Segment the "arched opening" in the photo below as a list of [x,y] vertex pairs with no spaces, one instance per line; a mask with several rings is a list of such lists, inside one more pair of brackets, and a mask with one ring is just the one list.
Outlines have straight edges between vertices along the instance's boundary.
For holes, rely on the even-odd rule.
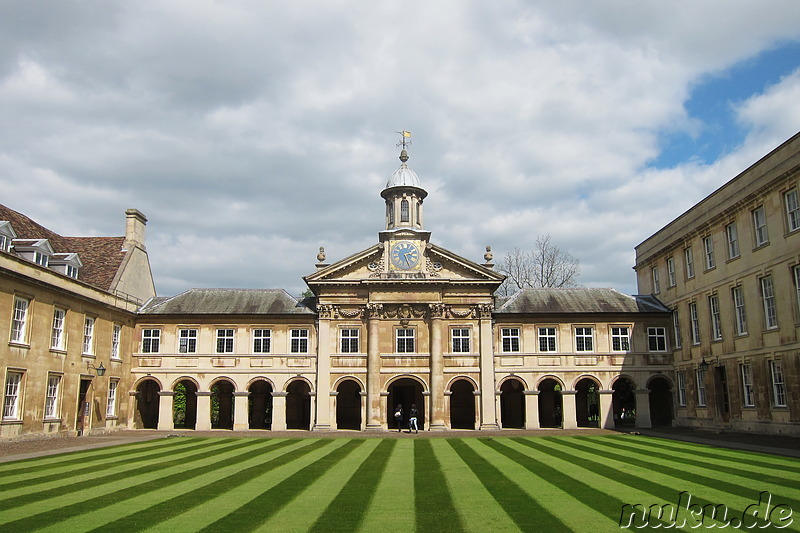
[[502,428],[524,428],[525,422],[524,389],[524,385],[519,379],[508,379],[500,386],[501,422]]
[[613,392],[612,396],[614,421],[616,427],[627,426],[634,426],[636,419],[636,399],[635,394],[636,386],[630,379],[622,377],[616,380],[612,386]]
[[356,381],[347,379],[341,382],[337,387],[336,404],[336,423],[338,429],[360,430],[362,421],[361,412],[361,390],[360,386]]
[[578,427],[599,427],[600,423],[599,394],[599,387],[596,381],[590,378],[582,378],[576,385],[576,392],[575,396],[576,408],[576,421]]
[[[387,398],[388,405],[387,409],[389,429],[400,429],[408,426],[409,415],[412,404],[415,404],[419,413],[418,422],[418,429],[423,430],[425,426],[425,417],[426,413],[425,408],[422,384],[414,379],[408,378],[402,378],[393,382],[388,389],[389,394]],[[403,411],[403,417],[399,427],[393,416],[395,409],[398,404],[402,405]]]
[[197,416],[197,386],[190,380],[182,380],[174,386],[173,407],[173,423],[175,429],[195,429]]
[[248,420],[250,429],[271,429],[272,419],[272,388],[269,382],[265,380],[256,380],[248,387]]
[[562,387],[558,381],[552,378],[546,378],[539,385],[538,403],[540,427],[545,428],[558,428],[562,427],[563,412]]
[[409,204],[408,200],[404,199],[401,202],[401,222],[409,222],[410,220],[409,209]]
[[651,421],[653,426],[671,426],[673,418],[672,404],[673,404],[672,394],[669,381],[663,377],[654,377],[648,384]]
[[136,412],[134,424],[136,428],[151,429],[157,429],[158,425],[159,409],[159,396],[160,386],[155,380],[149,379],[144,379],[138,386],[136,390]]
[[212,429],[233,429],[234,408],[233,397],[234,387],[232,383],[224,379],[213,384],[211,388],[211,425]]
[[467,429],[474,430],[476,421],[475,402],[474,388],[471,382],[465,379],[460,379],[453,382],[450,388],[451,392],[450,399],[450,424],[452,429]]
[[311,407],[310,386],[304,381],[299,379],[290,383],[287,388],[286,405],[286,425],[287,429],[296,429],[309,430],[311,418]]

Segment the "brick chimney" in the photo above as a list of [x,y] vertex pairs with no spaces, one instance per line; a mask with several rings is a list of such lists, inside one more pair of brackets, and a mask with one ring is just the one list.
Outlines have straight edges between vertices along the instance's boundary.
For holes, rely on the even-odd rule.
[[145,250],[145,228],[147,221],[145,215],[136,209],[126,209],[126,224],[125,241],[123,245],[124,249],[130,249],[134,247],[138,247]]

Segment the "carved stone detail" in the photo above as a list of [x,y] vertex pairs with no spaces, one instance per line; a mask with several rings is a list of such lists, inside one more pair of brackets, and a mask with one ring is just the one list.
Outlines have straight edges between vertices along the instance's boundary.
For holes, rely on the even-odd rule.
[[355,309],[343,309],[338,307],[336,308],[339,319],[340,318],[350,319],[355,318],[360,318],[363,316],[365,309],[364,307],[360,307]]
[[444,304],[440,303],[433,303],[429,305],[429,309],[431,318],[436,319],[440,319],[445,318],[449,307]]
[[426,271],[429,277],[441,277],[440,271],[442,270],[442,263],[438,262],[431,261],[429,257],[426,257]]
[[371,271],[370,278],[374,278],[381,277],[382,273],[386,272],[387,270],[384,260],[383,253],[377,260],[368,263],[367,268]]
[[317,304],[317,311],[319,315],[319,318],[324,319],[329,319],[333,318],[333,315],[335,306],[328,304]]
[[384,307],[382,303],[368,303],[367,308],[368,318],[382,318],[384,315]]
[[491,318],[494,308],[494,304],[478,304],[473,307],[476,317],[482,319],[486,319]]
[[475,316],[475,312],[474,309],[457,309],[449,308],[449,315],[453,318],[466,318],[471,316]]

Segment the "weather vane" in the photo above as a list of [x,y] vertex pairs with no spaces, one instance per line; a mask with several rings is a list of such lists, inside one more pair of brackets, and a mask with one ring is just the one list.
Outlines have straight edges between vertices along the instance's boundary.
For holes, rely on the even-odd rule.
[[396,132],[401,135],[401,141],[396,146],[401,147],[404,149],[412,143],[411,138],[411,132],[404,130]]

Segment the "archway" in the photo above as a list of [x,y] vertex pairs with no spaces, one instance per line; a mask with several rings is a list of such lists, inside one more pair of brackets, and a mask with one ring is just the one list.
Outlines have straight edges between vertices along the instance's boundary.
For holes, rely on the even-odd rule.
[[672,408],[673,400],[669,382],[666,378],[657,376],[650,380],[648,384],[651,421],[653,426],[672,426],[673,412]]
[[360,430],[362,421],[361,412],[361,388],[357,381],[349,379],[341,382],[337,387],[336,404],[336,423],[338,429],[343,429]]
[[614,421],[616,426],[634,426],[636,419],[636,399],[635,394],[636,386],[632,380],[623,377],[616,380],[612,386],[613,392],[612,396]]
[[197,386],[192,380],[184,379],[175,384],[173,389],[174,393],[173,400],[173,420],[174,428],[179,429],[195,429],[196,425],[197,411]]
[[289,384],[287,388],[286,405],[286,425],[287,429],[296,429],[309,430],[311,418],[311,407],[310,388],[308,384],[301,379],[297,379]]
[[271,429],[272,421],[272,386],[267,380],[256,380],[248,387],[248,420],[250,429]]
[[419,413],[418,422],[419,429],[424,429],[426,412],[425,408],[422,384],[417,380],[410,378],[401,378],[393,382],[388,388],[389,394],[387,398],[388,406],[386,411],[388,415],[388,427],[391,429],[399,429],[393,415],[396,405],[401,404],[403,408],[403,419],[401,427],[408,427],[409,414],[412,404],[416,404],[417,409]]
[[226,380],[220,380],[213,384],[211,388],[211,425],[212,429],[233,429],[234,408],[233,397],[234,387],[232,383]]
[[476,420],[474,386],[468,379],[458,379],[450,386],[450,424],[452,429],[466,429],[475,430]]
[[518,379],[513,378],[504,381],[500,388],[500,396],[501,424],[502,428],[524,428],[525,422],[525,413],[524,384]]
[[578,427],[599,427],[600,423],[599,394],[599,386],[594,379],[586,377],[581,379],[577,382],[575,387],[576,391],[575,397],[576,407],[576,421]]
[[136,409],[135,426],[139,428],[148,429],[157,429],[158,425],[159,409],[159,396],[160,386],[155,380],[149,379],[144,379],[138,386],[136,390]]
[[540,428],[558,428],[562,427],[563,408],[562,392],[562,386],[558,381],[552,378],[545,378],[539,385],[538,403]]

